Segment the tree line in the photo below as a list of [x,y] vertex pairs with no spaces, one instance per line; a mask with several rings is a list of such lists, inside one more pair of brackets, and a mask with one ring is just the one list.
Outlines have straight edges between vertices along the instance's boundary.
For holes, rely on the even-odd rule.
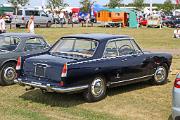
[[[126,5],[127,4],[123,4],[123,0],[110,0],[108,4],[104,6],[106,6],[110,8],[114,8],[118,7],[127,6],[136,7],[136,9],[141,10],[143,10],[141,9],[147,6],[149,6],[149,4],[147,4],[146,5],[145,0],[133,0],[133,2]],[[163,10],[165,12],[169,12],[175,8],[180,8],[180,5],[177,5],[173,4],[172,0],[165,0],[165,2],[161,4],[152,4],[155,6],[160,10]],[[47,6],[53,9],[57,7],[61,7],[62,8],[68,6],[68,4],[62,0],[47,0],[48,3]],[[89,0],[80,0],[81,7],[81,11],[88,12],[89,8],[93,3]],[[24,6],[30,1],[28,0],[6,0],[10,3],[15,6],[20,5]]]

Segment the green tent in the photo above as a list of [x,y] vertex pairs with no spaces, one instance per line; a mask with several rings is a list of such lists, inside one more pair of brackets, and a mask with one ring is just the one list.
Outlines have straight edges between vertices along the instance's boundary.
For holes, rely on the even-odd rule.
[[138,24],[136,11],[132,9],[122,8],[119,9],[124,12],[129,13],[129,19],[128,24],[129,22],[129,27],[134,28],[136,28]]

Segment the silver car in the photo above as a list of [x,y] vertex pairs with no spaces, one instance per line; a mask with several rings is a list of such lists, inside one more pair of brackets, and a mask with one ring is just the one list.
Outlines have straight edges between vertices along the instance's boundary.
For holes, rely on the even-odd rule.
[[173,120],[180,120],[180,73],[178,74],[177,75],[174,83],[173,92],[173,96],[172,103],[173,101],[172,106],[172,114]]
[[20,9],[17,11],[17,15],[14,15],[12,20],[12,24],[15,24],[17,28],[18,27],[27,27],[27,25],[31,15],[35,16],[34,17],[34,23],[36,26],[40,26],[44,25],[43,26],[45,25],[46,27],[50,27],[50,26],[53,22],[53,18],[45,13],[43,10],[35,8],[22,8],[24,9]]

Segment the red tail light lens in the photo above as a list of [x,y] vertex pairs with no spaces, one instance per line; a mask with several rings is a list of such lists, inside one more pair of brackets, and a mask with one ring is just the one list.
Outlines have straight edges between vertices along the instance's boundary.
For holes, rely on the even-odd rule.
[[67,75],[67,64],[64,64],[61,75],[61,77],[66,77]]
[[175,89],[176,88],[180,88],[180,78],[176,78],[174,84]]
[[18,57],[17,63],[16,66],[16,70],[20,70],[21,68],[21,57]]
[[24,17],[22,17],[22,20],[24,20]]

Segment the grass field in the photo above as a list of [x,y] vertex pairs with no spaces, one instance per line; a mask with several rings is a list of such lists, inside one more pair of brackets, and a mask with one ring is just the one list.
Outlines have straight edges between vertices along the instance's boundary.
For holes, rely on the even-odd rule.
[[[171,93],[174,79],[176,75],[169,75],[169,81],[166,85],[158,86],[153,86],[146,82],[109,89],[107,98],[99,102],[93,103],[86,103],[80,93],[71,95],[65,94],[42,94],[40,90],[35,90],[26,92],[24,88],[17,85],[10,86],[6,87],[0,87],[0,119],[3,120],[166,120],[170,120],[171,114]],[[145,49],[168,50],[176,49],[178,53],[179,49],[180,41],[172,38],[173,29],[149,29],[141,28],[143,29],[115,28],[104,28],[99,27],[95,28],[38,28],[35,32],[45,37],[51,44],[55,42],[59,37],[70,34],[81,33],[103,33],[122,34],[126,34],[134,37],[140,46]],[[174,73],[175,72],[180,69],[180,56],[175,55],[173,61],[172,69]],[[24,32],[23,28],[18,30],[10,30],[10,32]]]

